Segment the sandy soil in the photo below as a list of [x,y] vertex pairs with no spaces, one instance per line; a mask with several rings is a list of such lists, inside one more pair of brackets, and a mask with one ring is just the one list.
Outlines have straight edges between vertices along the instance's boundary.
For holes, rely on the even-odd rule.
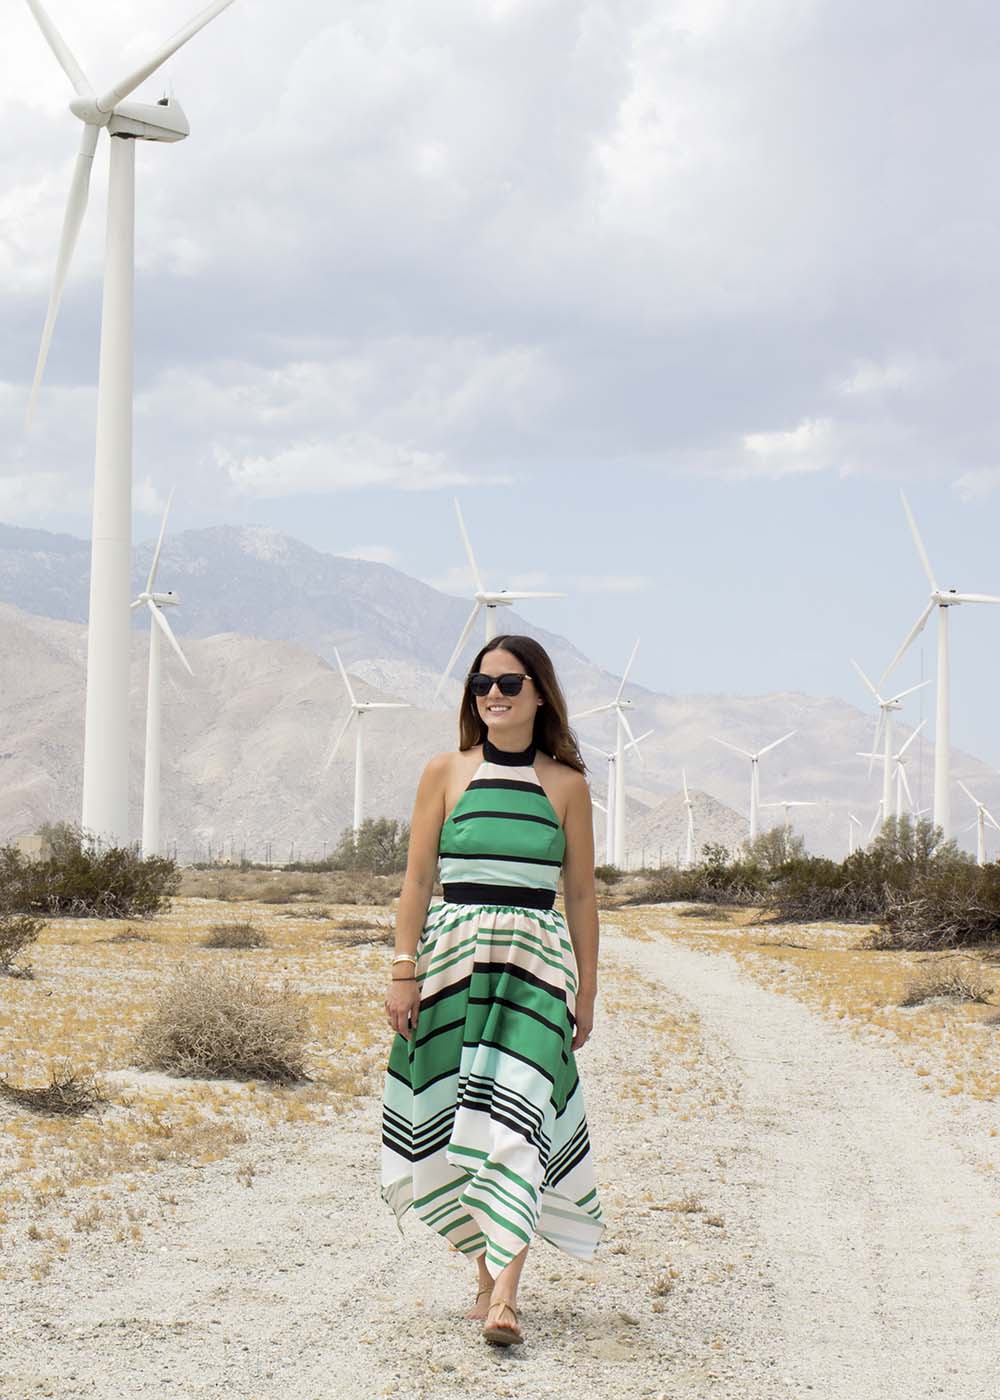
[[527,1345],[509,1352],[486,1347],[462,1313],[473,1293],[470,1267],[415,1221],[402,1238],[377,1193],[378,1104],[370,1101],[323,1124],[284,1125],[201,1170],[173,1164],[125,1183],[142,1238],[121,1244],[98,1234],[82,1239],[45,1279],[32,1279],[25,1266],[33,1248],[18,1225],[5,1237],[4,1309],[0,1310],[0,1397],[228,1397],[232,1400],[471,1397],[574,1395],[629,1400],[811,1396],[853,1400],[995,1395],[1000,1346],[1000,1198],[996,1173],[982,1170],[999,1119],[996,1104],[979,1104],[959,1117],[946,1101],[923,1090],[886,1050],[859,1042],[791,998],[755,985],[726,954],[696,952],[663,935],[642,942],[615,934],[613,920],[604,924],[604,984],[595,1036],[580,1058],[609,1232],[594,1264],[581,1265],[540,1242],[532,1251],[521,1291]]

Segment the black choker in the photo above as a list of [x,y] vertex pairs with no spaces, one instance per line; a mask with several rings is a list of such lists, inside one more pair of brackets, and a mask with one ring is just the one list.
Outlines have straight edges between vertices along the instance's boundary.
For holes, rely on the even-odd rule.
[[484,737],[483,744],[483,757],[486,762],[510,766],[532,766],[537,750],[532,742],[525,750],[517,752],[510,752],[501,750],[491,743],[488,737]]

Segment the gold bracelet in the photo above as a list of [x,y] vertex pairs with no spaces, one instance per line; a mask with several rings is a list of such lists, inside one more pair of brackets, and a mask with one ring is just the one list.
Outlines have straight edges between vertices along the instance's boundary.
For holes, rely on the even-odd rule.
[[405,961],[411,962],[415,966],[418,961],[418,956],[404,953],[393,956],[392,965]]

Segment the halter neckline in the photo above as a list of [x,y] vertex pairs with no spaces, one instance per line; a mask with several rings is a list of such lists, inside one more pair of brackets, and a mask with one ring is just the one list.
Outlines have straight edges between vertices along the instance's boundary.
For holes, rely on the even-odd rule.
[[486,762],[508,766],[532,766],[537,750],[532,742],[524,751],[510,752],[499,749],[485,736],[483,740],[483,758]]

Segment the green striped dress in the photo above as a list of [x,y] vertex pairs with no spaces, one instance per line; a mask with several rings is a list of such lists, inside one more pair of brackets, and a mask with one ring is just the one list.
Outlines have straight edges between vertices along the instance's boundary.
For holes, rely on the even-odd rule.
[[537,1234],[577,1258],[590,1260],[604,1232],[582,1094],[572,1050],[576,980],[572,947],[565,921],[553,905],[566,836],[533,768],[534,748],[512,755],[485,742],[483,763],[443,825],[438,849],[444,900],[431,902],[417,949],[421,1001],[416,1034],[395,1036],[384,1083],[381,1193],[400,1221],[408,1209],[470,1257],[482,1254],[493,1277]]

